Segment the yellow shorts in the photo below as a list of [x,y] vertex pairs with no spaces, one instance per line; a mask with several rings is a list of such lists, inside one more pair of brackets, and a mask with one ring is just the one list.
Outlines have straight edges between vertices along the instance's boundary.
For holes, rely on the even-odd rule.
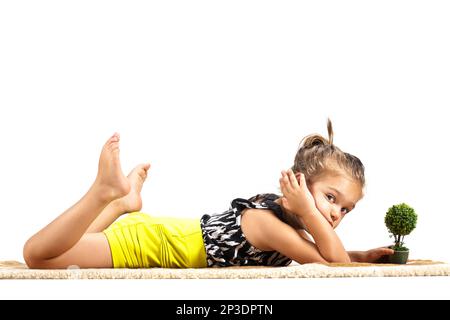
[[207,267],[206,254],[200,224],[200,219],[172,218],[162,218],[152,217],[146,214],[139,212],[134,212],[121,219],[116,221],[104,231],[110,246],[113,264],[114,268],[148,268],[152,267],[173,268],[200,268]]

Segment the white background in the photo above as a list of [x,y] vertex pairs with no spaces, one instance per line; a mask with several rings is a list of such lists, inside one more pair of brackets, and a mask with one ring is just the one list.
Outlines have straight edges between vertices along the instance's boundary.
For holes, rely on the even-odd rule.
[[22,260],[21,251],[26,239],[79,199],[89,187],[95,177],[99,152],[105,140],[116,130],[122,135],[121,155],[124,172],[141,162],[152,162],[152,169],[143,191],[144,212],[158,215],[199,217],[203,214],[225,211],[234,197],[249,197],[260,192],[277,192],[280,171],[291,166],[301,137],[313,133],[326,134],[326,117],[333,120],[336,146],[361,158],[366,167],[366,196],[344,220],[337,231],[348,250],[363,250],[389,244],[391,240],[384,225],[384,214],[391,205],[406,202],[415,208],[419,216],[417,227],[405,240],[411,251],[411,258],[450,261],[448,226],[449,222],[449,137],[447,111],[450,104],[450,5],[444,1],[241,1],[17,1],[0,3],[0,195],[1,199],[0,260]]

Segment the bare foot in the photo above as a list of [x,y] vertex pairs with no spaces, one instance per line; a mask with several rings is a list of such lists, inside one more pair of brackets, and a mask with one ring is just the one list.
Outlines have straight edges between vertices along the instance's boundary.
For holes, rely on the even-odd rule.
[[120,207],[120,212],[127,213],[139,211],[142,209],[142,205],[141,192],[143,185],[147,177],[147,173],[150,167],[150,164],[140,164],[133,169],[129,174],[127,178],[131,186],[131,190],[125,197],[115,200],[116,204]]
[[120,136],[118,133],[114,133],[105,144],[100,155],[98,173],[94,186],[97,187],[100,194],[100,198],[105,201],[110,201],[124,196],[130,192],[131,187],[129,181],[124,175],[122,171],[119,156],[119,146]]

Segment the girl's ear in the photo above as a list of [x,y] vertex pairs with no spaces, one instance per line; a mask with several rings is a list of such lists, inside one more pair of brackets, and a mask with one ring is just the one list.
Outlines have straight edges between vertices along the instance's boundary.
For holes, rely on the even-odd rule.
[[[295,173],[295,176],[299,185],[301,184],[300,180],[301,176],[300,172],[296,172],[298,173]],[[305,176],[305,179],[307,186],[310,186],[311,182],[311,179],[310,178],[306,178]]]
[[[302,173],[298,172],[294,174],[296,175],[295,176],[299,185],[301,185],[301,174]],[[308,189],[311,183],[311,179],[308,178],[307,179],[305,175],[305,179]]]

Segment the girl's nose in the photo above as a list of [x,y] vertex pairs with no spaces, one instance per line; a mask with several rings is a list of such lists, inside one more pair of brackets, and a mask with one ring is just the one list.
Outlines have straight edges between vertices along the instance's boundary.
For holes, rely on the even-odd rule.
[[333,222],[338,220],[340,216],[340,213],[338,212],[339,208],[334,208],[331,210],[331,214],[330,215],[333,221]]

